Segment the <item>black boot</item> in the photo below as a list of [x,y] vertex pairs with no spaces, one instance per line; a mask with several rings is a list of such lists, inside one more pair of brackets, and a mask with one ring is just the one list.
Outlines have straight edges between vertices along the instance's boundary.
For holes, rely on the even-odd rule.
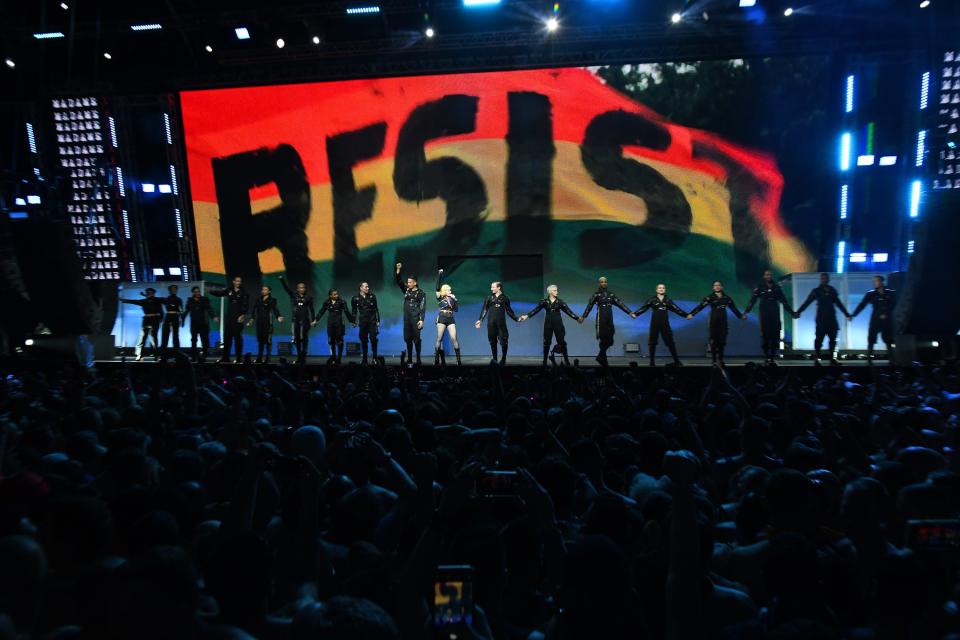
[[501,345],[502,351],[500,361],[500,366],[505,366],[507,357],[508,345],[505,343]]
[[344,349],[344,343],[340,341],[337,345],[337,355],[336,362],[338,365],[341,364],[342,356]]
[[366,341],[361,342],[362,351],[362,355],[361,366],[364,366],[368,364],[368,345]]
[[650,349],[649,358],[649,366],[654,367],[655,365],[655,361],[656,345],[649,345],[649,351]]
[[564,364],[567,366],[571,366],[571,364],[568,355],[566,344],[564,344],[561,350],[562,355]]
[[497,342],[495,340],[490,342],[491,354],[492,355],[491,364],[496,364],[498,360]]
[[672,342],[667,345],[673,360],[674,366],[683,366],[678,356],[675,344],[671,341]]
[[435,351],[435,358],[434,365],[436,366],[440,366],[440,353],[441,351],[438,347]]
[[551,355],[549,345],[547,345],[543,347],[543,353],[542,366],[545,367],[547,366],[548,357]]
[[371,347],[373,359],[374,363],[378,361],[378,340],[373,339],[371,342]]
[[442,348],[439,352],[440,359],[440,363],[441,367],[445,367],[446,366],[445,357],[445,352]]
[[422,366],[421,357],[421,347],[422,343],[419,339],[414,342],[414,344],[416,355],[416,366]]
[[462,366],[460,349],[455,349],[456,360],[458,367]]

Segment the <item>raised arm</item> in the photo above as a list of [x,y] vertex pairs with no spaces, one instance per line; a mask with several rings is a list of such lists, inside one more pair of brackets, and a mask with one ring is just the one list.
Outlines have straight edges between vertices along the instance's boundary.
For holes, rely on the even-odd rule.
[[442,296],[440,291],[442,278],[444,272],[443,269],[439,269],[438,272],[436,288],[435,287],[436,296],[438,299]]
[[650,298],[640,307],[634,312],[636,315],[640,315],[649,310],[653,303],[654,298]]
[[121,298],[119,302],[126,304],[133,304],[142,307],[144,306],[144,300],[133,299],[129,299]]
[[218,297],[223,297],[227,295],[229,290],[228,286],[223,286],[219,288],[211,288],[209,291],[210,295]]
[[395,281],[402,294],[406,292],[406,287],[401,278],[401,263],[397,263],[395,273]]

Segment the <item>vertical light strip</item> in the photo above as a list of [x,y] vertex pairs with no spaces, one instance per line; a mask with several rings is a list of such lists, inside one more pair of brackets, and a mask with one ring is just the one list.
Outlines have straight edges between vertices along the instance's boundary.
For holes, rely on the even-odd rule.
[[923,73],[921,83],[920,108],[922,111],[928,107],[931,74],[929,71]]
[[177,230],[179,239],[184,237],[183,232],[181,213],[179,208],[174,209]]
[[111,115],[108,120],[112,145],[115,149],[118,148],[118,141],[116,132],[116,128],[114,119]]
[[842,240],[838,242],[837,250],[836,269],[836,273],[844,273],[845,260],[846,256],[846,242]]
[[26,126],[26,130],[29,148],[31,153],[36,154],[38,153],[33,124],[27,121]]
[[121,213],[124,233],[126,240],[131,238],[129,218],[127,210],[123,209]]
[[915,167],[921,167],[923,164],[925,153],[925,143],[927,132],[926,130],[920,130],[918,134],[915,163]]
[[171,133],[170,118],[168,113],[164,113],[164,125],[167,145],[172,145],[172,137]]
[[172,190],[175,195],[179,195],[177,178],[175,168],[172,163],[169,167],[171,179]]
[[867,126],[866,153],[868,155],[873,155],[874,144],[875,130],[875,122],[869,122]]
[[125,186],[122,168],[118,166],[116,169],[117,175],[119,192],[121,197],[125,197]]
[[848,208],[848,193],[849,187],[845,184],[841,186],[840,205],[840,220],[847,220]]
[[846,79],[845,106],[845,112],[849,113],[853,112],[854,107],[855,75],[848,75]]
[[134,263],[135,262],[131,261],[127,264],[129,264],[129,268],[130,272],[131,280],[134,283],[138,282],[137,276]]
[[919,209],[921,193],[922,183],[920,180],[914,180],[911,184],[910,195],[909,218],[917,218],[919,213]]
[[187,265],[182,265],[181,270],[183,281],[189,281],[189,274]]
[[913,240],[909,240],[907,244],[907,253],[910,254],[914,253],[915,247],[915,241]]
[[840,158],[839,163],[841,171],[846,171],[850,168],[851,160],[852,136],[853,135],[848,132],[842,134],[840,144]]

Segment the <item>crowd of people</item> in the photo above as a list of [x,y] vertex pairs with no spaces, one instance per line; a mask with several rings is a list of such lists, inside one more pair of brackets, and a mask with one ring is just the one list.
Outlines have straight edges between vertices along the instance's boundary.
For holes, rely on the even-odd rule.
[[[453,638],[532,640],[631,638],[827,639],[960,638],[960,527],[960,463],[954,454],[960,438],[960,376],[956,367],[852,370],[743,368],[606,370],[560,367],[531,372],[500,368],[411,370],[389,367],[196,367],[180,353],[164,363],[85,370],[62,364],[4,364],[0,410],[0,639],[225,638],[345,640]],[[464,567],[460,626],[435,614],[439,566]],[[487,492],[484,479],[494,470],[510,480]]]

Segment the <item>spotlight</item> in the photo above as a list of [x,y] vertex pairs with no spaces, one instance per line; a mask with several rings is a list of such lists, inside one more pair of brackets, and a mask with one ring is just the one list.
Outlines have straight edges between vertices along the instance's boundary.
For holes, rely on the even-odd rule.
[[919,4],[920,8],[926,8],[931,4],[930,0],[924,0]]
[[367,5],[363,6],[346,7],[346,15],[354,15],[375,14],[380,13],[381,9],[378,5]]
[[314,36],[312,39],[312,41],[314,45],[319,45],[321,41],[320,37],[318,36]]
[[42,32],[34,33],[33,36],[34,38],[39,40],[48,39],[60,39],[65,37],[63,32],[56,31],[54,32]]
[[431,27],[427,27],[425,31],[425,36],[428,38],[433,38],[435,35],[435,30]]
[[248,28],[244,27],[235,28],[235,32],[237,39],[242,40],[246,40],[251,38]]
[[103,57],[108,60],[112,60],[112,55],[108,52],[104,52]]
[[559,20],[555,17],[549,17],[546,22],[546,28],[548,32],[555,32],[559,27]]
[[[940,346],[939,341],[934,340],[934,341],[931,342],[931,346],[935,348],[937,348]],[[929,2],[926,3],[929,4]]]
[[205,51],[209,53],[213,53],[213,49],[211,45],[206,45],[205,47]]
[[14,60],[10,58],[6,58],[4,61],[5,65],[9,68],[12,69],[16,67]]
[[139,24],[131,25],[130,28],[133,31],[139,31],[160,30],[162,29],[162,25],[158,23],[150,23],[146,24]]
[[784,10],[784,16],[788,17],[792,15],[794,11],[793,8],[789,7]]
[[682,15],[679,13],[673,13],[671,17],[671,21],[674,25],[675,24],[679,23],[682,19]]
[[276,47],[280,49],[284,48],[285,44],[285,42],[283,38],[278,38],[276,41]]
[[747,8],[755,6],[756,2],[756,0],[739,0],[739,7],[743,8]]
[[61,9],[66,10],[70,9],[66,2],[61,2],[60,5]]
[[27,346],[33,346],[35,342],[34,339],[30,338],[27,338],[24,343],[26,347]]

